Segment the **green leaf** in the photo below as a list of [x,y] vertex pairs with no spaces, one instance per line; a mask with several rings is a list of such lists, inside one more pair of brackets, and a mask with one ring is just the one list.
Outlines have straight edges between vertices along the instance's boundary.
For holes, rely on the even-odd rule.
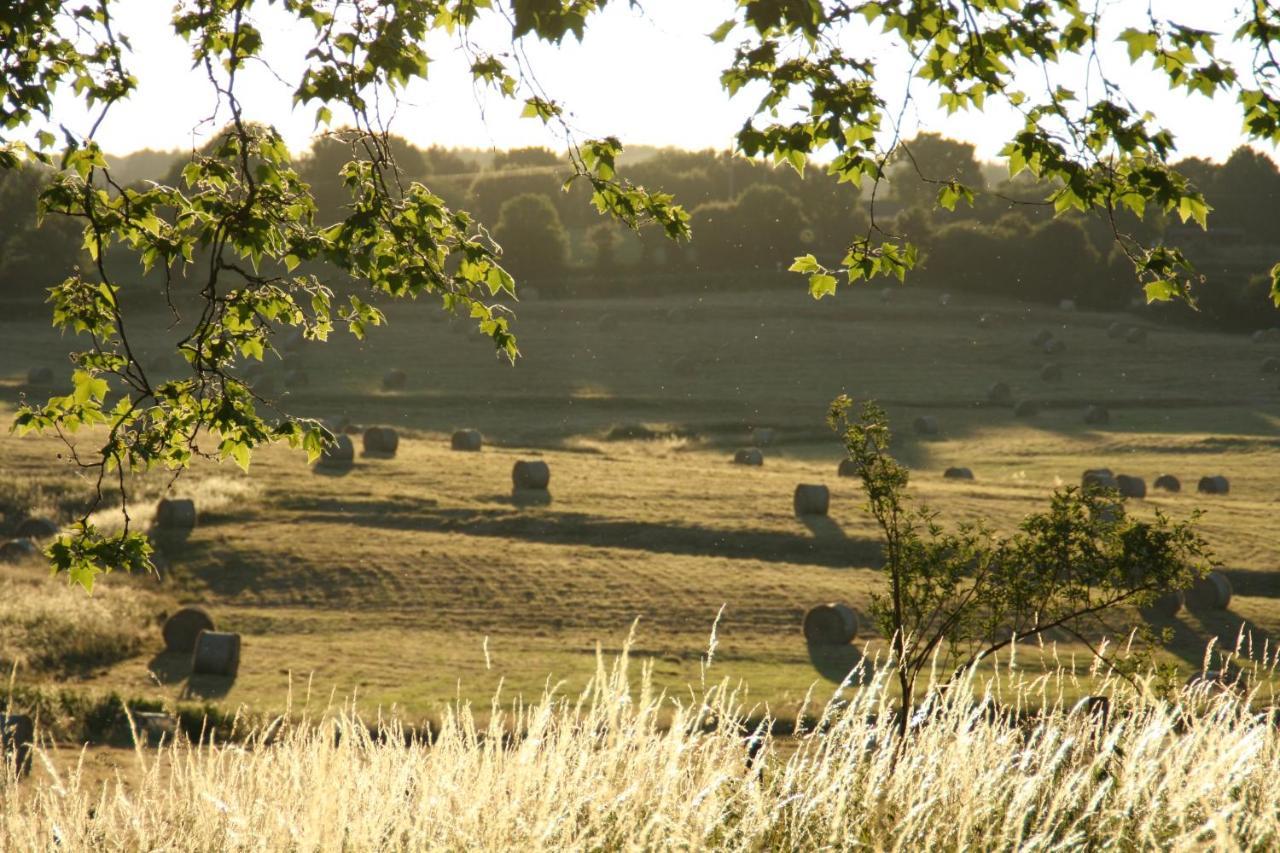
[[1181,289],[1176,282],[1169,280],[1159,280],[1145,285],[1144,290],[1148,304],[1156,302],[1170,301],[1181,295]]
[[820,299],[826,296],[833,295],[836,291],[837,280],[835,276],[825,273],[817,273],[809,277],[809,290],[814,299]]

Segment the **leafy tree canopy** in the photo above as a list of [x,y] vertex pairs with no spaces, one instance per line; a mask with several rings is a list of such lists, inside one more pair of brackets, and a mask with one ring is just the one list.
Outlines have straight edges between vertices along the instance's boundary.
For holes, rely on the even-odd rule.
[[[317,216],[317,202],[269,117],[246,115],[237,94],[239,71],[270,52],[271,34],[254,25],[254,13],[266,0],[186,0],[171,19],[229,118],[227,130],[183,167],[179,181],[139,188],[115,181],[93,132],[137,85],[128,68],[128,37],[112,25],[116,0],[30,0],[0,8],[0,169],[37,159],[58,170],[40,197],[41,213],[78,220],[92,265],[50,288],[55,324],[85,336],[69,393],[21,410],[16,428],[69,434],[80,426],[103,425],[107,438],[93,454],[74,457],[104,482],[156,464],[181,469],[197,455],[233,459],[246,468],[256,446],[286,440],[316,455],[329,437],[320,426],[282,413],[270,417],[234,365],[268,355],[283,330],[323,340],[339,326],[358,336],[382,322],[381,312],[354,294],[340,300],[313,270],[321,263],[389,297],[434,296],[447,311],[464,312],[508,359],[518,355],[510,305],[517,289],[480,224],[399,169],[380,105],[427,72],[431,33],[462,36],[476,84],[492,88],[529,119],[557,125],[566,133],[568,181],[588,186],[594,208],[632,227],[653,224],[674,239],[689,236],[688,216],[670,195],[631,183],[616,172],[621,143],[613,138],[578,140],[564,122],[565,106],[541,88],[514,40],[580,38],[607,0],[280,0],[284,9],[312,26],[315,37],[295,86],[295,101],[328,127],[336,109],[349,116],[363,153],[339,166],[347,197],[335,222]],[[1115,224],[1115,212],[1157,210],[1203,226],[1210,209],[1199,189],[1169,165],[1174,139],[1156,118],[1128,100],[1096,60],[1095,45],[1114,6],[1068,0],[737,0],[733,14],[711,36],[735,44],[733,59],[720,78],[726,93],[759,96],[734,142],[741,153],[804,169],[820,155],[838,180],[875,190],[899,155],[895,104],[871,59],[853,47],[868,27],[908,57],[912,82],[929,86],[948,110],[975,110],[997,102],[1018,111],[1025,121],[1003,149],[1013,173],[1029,171],[1050,188],[1044,202],[1057,212],[1096,211]],[[1158,15],[1120,34],[1133,62],[1152,66],[1187,95],[1224,95],[1238,100],[1250,139],[1280,142],[1280,9],[1265,0],[1245,0],[1231,16],[1228,39],[1244,44],[1244,64],[1223,57],[1219,37]],[[130,345],[120,297],[133,271],[119,263],[120,250],[198,296],[203,308],[190,317],[179,349],[191,368],[185,378],[160,383],[143,368]],[[841,262],[830,268],[809,254],[793,263],[816,297],[832,293],[838,284],[887,275],[903,278],[919,258],[916,247],[878,224],[873,209],[865,232],[852,235]],[[88,587],[103,568],[146,565],[147,543],[133,531],[103,537],[85,518],[78,532],[51,547],[54,565]],[[1172,246],[1148,246],[1116,226],[1114,237],[1131,260],[1150,300],[1192,299],[1193,268]],[[100,113],[86,133],[61,130],[52,95],[69,86]],[[970,203],[981,188],[963,174],[925,175],[943,208]],[[508,27],[506,43],[484,44],[485,23]],[[1272,272],[1272,295],[1280,302],[1279,264]]]

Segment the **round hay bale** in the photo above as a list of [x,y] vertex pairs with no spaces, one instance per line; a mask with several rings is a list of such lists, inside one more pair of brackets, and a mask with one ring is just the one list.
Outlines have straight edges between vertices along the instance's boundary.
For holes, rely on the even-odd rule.
[[1109,423],[1110,418],[1109,411],[1106,407],[1099,405],[1090,405],[1086,410],[1084,416],[1084,423],[1090,425],[1105,425]]
[[41,554],[39,547],[29,539],[23,538],[9,540],[0,546],[0,562],[7,563],[19,563],[35,558]]
[[1143,617],[1149,620],[1158,618],[1163,619],[1173,618],[1181,611],[1185,603],[1184,594],[1177,589],[1160,595],[1149,605],[1140,609]]
[[405,389],[407,385],[407,373],[399,368],[394,368],[387,371],[382,378],[382,389],[386,391],[396,391]]
[[183,607],[166,619],[162,627],[162,634],[167,652],[191,653],[195,649],[197,637],[204,631],[215,631],[215,624],[208,612],[198,607]]
[[[24,714],[0,714],[0,758],[5,769],[12,767],[18,777],[29,774],[31,763],[31,755],[35,741],[35,730],[33,718]],[[4,776],[4,770],[0,770],[0,776]]]
[[1060,363],[1048,363],[1042,366],[1040,373],[1040,377],[1043,381],[1050,382],[1058,382],[1063,380],[1063,369]]
[[853,459],[847,458],[840,461],[837,472],[838,477],[861,477],[861,467],[857,461]]
[[52,369],[48,367],[36,367],[30,369],[27,376],[27,384],[31,386],[48,386],[53,384],[54,380],[54,373]]
[[1130,344],[1139,344],[1145,342],[1147,338],[1147,330],[1139,327],[1134,327],[1129,329],[1125,336],[1125,341]]
[[1011,402],[1012,398],[1012,391],[1009,385],[1004,382],[996,382],[991,385],[987,392],[987,401],[994,404],[1005,404]]
[[476,429],[468,428],[457,430],[453,433],[451,439],[451,449],[456,451],[473,452],[479,452],[483,445],[483,438],[481,432]]
[[825,485],[813,484],[798,484],[795,489],[793,497],[794,512],[797,516],[812,515],[827,515],[829,507],[829,490]]
[[1074,299],[1065,298],[1059,301],[1059,310],[1069,312],[1074,312],[1076,309],[1076,303]]
[[810,608],[805,614],[802,625],[803,633],[807,643],[813,645],[846,645],[854,639],[858,625],[856,614],[850,607],[841,603],[831,602]]
[[1066,348],[1065,342],[1060,339],[1052,338],[1044,343],[1043,350],[1046,354],[1058,354],[1064,352]]
[[1088,469],[1083,473],[1081,483],[1083,489],[1104,489],[1118,491],[1119,485],[1116,477],[1110,469],[1102,468],[1098,469]]
[[304,388],[309,386],[309,378],[305,371],[298,369],[293,369],[286,376],[284,382],[286,388],[291,390]]
[[1054,335],[1050,330],[1042,328],[1037,331],[1030,339],[1031,347],[1042,348],[1050,341],[1054,339]]
[[395,429],[388,427],[378,427],[374,426],[365,430],[363,434],[363,450],[366,455],[394,456],[398,448],[398,434]]
[[192,673],[233,678],[237,675],[241,649],[241,637],[238,633],[220,632],[205,630],[199,633],[196,639],[192,659]]
[[335,441],[324,448],[317,464],[326,467],[341,467],[348,466],[354,463],[355,454],[353,441],[348,434],[335,435]]
[[1186,605],[1193,610],[1222,610],[1228,608],[1233,592],[1229,579],[1220,571],[1211,571],[1204,577],[1200,579],[1188,590],[1184,594]]
[[1272,357],[1268,357],[1261,362],[1260,371],[1265,374],[1271,374],[1280,373],[1280,358]]
[[1127,498],[1145,498],[1147,490],[1145,481],[1140,477],[1121,474],[1116,476],[1117,488],[1121,495]]
[[764,457],[760,449],[756,448],[746,448],[737,450],[733,460],[733,464],[758,467],[763,465]]
[[51,538],[58,535],[60,531],[60,526],[50,519],[43,517],[31,517],[23,521],[16,530],[16,535],[20,538],[38,540]]
[[1202,477],[1198,482],[1197,491],[1204,494],[1228,494],[1230,489],[1229,481],[1226,477],[1219,475]]
[[1107,332],[1107,336],[1112,339],[1121,339],[1128,333],[1129,327],[1122,323],[1118,322],[1113,322],[1108,327]]
[[916,434],[924,436],[935,436],[939,434],[939,425],[936,417],[931,415],[925,415],[916,418],[913,423],[913,427]]
[[163,530],[190,531],[196,526],[197,515],[193,499],[172,499],[166,498],[159,501],[156,508],[155,521],[157,528]]
[[1180,480],[1176,476],[1168,474],[1162,474],[1156,478],[1153,484],[1153,488],[1171,492],[1180,492],[1181,488]]
[[1039,406],[1034,400],[1020,400],[1014,407],[1013,412],[1016,417],[1022,418],[1033,417],[1039,413]]
[[514,463],[512,473],[513,487],[518,490],[547,490],[549,484],[550,474],[548,463],[541,460],[520,460]]
[[751,429],[751,438],[754,445],[760,447],[771,445],[776,440],[776,431],[772,428],[755,427]]
[[974,476],[972,470],[966,467],[949,467],[943,472],[944,479],[950,479],[973,480]]

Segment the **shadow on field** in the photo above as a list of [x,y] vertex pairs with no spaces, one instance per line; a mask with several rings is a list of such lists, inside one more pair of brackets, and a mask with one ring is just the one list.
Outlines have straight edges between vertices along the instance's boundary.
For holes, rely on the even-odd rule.
[[1252,597],[1280,598],[1280,579],[1274,570],[1235,569],[1224,569],[1223,571],[1230,583],[1234,594]]
[[197,675],[192,673],[191,657],[190,653],[174,652],[160,652],[148,662],[148,670],[159,683],[166,686],[171,685],[182,684],[178,699],[183,700],[208,700],[222,698],[227,694],[235,681],[234,677],[203,674]]
[[816,540],[824,542],[837,542],[847,540],[847,536],[839,524],[827,516],[802,515],[797,517],[810,531]]
[[1267,633],[1253,622],[1230,611],[1190,611],[1200,622],[1200,630],[1181,617],[1151,619],[1149,624],[1156,631],[1167,629],[1171,630],[1172,638],[1165,648],[1197,672],[1203,665],[1206,647],[1210,639],[1216,639],[1216,649],[1226,651],[1234,650],[1242,635],[1258,647],[1269,640]]
[[827,680],[838,684],[842,682],[863,658],[863,652],[856,646],[852,644],[845,645],[808,643],[807,647],[811,663],[816,671]]

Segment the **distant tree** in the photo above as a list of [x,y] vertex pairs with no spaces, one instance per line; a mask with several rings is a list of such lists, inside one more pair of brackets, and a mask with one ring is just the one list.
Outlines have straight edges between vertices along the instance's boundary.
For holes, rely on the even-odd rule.
[[905,206],[931,210],[936,206],[939,192],[945,184],[954,182],[976,191],[985,190],[985,176],[976,155],[974,145],[953,140],[936,133],[922,133],[901,145],[895,155],[889,174],[894,197]]
[[593,264],[597,271],[604,272],[612,271],[618,264],[617,253],[622,244],[623,239],[616,224],[609,222],[600,222],[590,228],[587,233],[587,239],[594,249]]
[[1205,196],[1214,209],[1212,228],[1235,228],[1244,233],[1248,242],[1280,244],[1280,170],[1269,157],[1247,146],[1241,146],[1235,150],[1225,163],[1214,174],[1211,187]]
[[67,276],[82,258],[82,237],[78,224],[59,217],[51,217],[37,223],[37,200],[43,187],[52,176],[48,170],[32,166],[17,169],[0,170],[0,296],[38,303],[46,301],[51,280]]
[[511,198],[502,205],[493,233],[494,237],[502,248],[502,255],[509,267],[517,274],[530,279],[540,279],[561,275],[567,266],[569,245],[568,236],[553,205],[544,194],[526,193]]
[[780,187],[758,184],[746,189],[730,202],[713,202],[701,206],[693,211],[693,227],[699,238],[694,248],[702,268],[716,270],[753,269],[771,270],[778,267],[787,245],[800,245],[802,234],[808,225],[808,219],[799,201]]
[[500,151],[495,154],[492,166],[495,170],[510,170],[536,168],[548,169],[557,167],[566,168],[570,165],[566,160],[547,148],[534,146],[510,149]]

